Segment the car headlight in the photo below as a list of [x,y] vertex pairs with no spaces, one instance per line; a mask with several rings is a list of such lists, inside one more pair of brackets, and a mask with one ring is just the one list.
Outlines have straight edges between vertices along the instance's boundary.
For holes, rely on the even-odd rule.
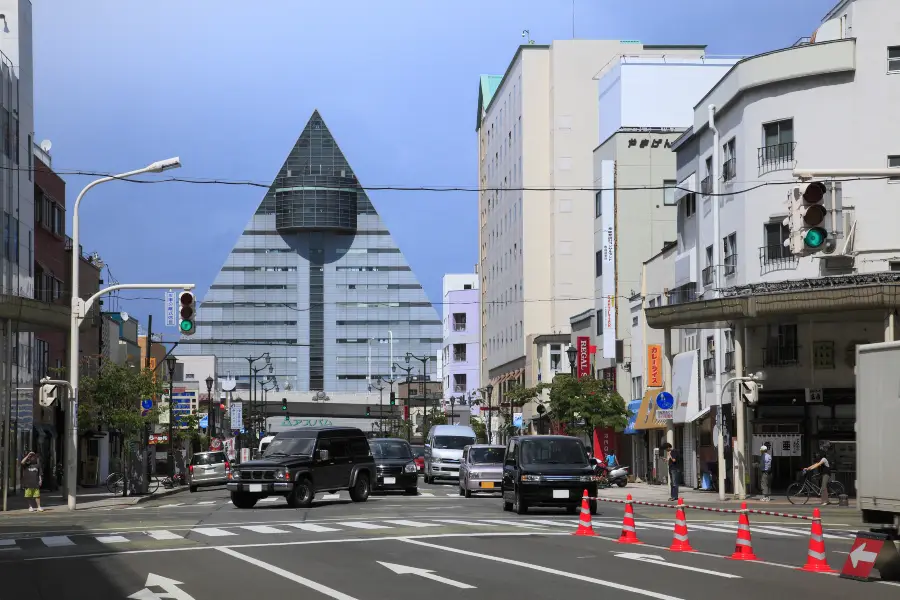
[[418,469],[415,463],[415,462],[411,462],[407,464],[406,463],[404,470],[405,473],[416,473]]
[[521,477],[521,481],[524,482],[538,482],[542,481],[542,476],[538,475],[522,475]]
[[236,470],[231,470],[229,473],[229,477],[233,480],[237,480],[240,479],[240,471]]
[[275,479],[284,481],[287,477],[287,473],[285,469],[279,469],[275,471]]

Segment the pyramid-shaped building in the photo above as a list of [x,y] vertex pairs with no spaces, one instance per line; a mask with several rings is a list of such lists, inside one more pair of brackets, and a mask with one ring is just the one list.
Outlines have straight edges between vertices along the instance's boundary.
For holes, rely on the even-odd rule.
[[442,341],[442,327],[439,316],[367,196],[318,111],[314,112],[199,306],[195,335],[182,338],[179,348],[182,354],[217,355],[219,376],[230,374],[238,380],[238,389],[248,388],[248,358],[270,353],[274,376],[282,390],[341,392],[366,392],[370,355],[372,378],[391,376],[389,340],[392,333],[395,362],[408,351],[416,355],[434,357]]

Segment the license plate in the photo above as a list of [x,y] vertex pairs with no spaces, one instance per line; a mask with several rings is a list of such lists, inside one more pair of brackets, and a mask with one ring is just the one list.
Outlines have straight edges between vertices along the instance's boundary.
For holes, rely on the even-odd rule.
[[260,484],[252,484],[250,485],[249,486],[249,491],[252,492],[262,492],[262,485]]
[[483,488],[494,488],[494,482],[481,482],[480,486]]
[[569,490],[553,490],[553,498],[557,498],[561,499],[565,498],[569,498]]
[[388,485],[397,483],[396,482],[396,478],[392,477],[385,477],[383,481],[384,481],[384,484]]

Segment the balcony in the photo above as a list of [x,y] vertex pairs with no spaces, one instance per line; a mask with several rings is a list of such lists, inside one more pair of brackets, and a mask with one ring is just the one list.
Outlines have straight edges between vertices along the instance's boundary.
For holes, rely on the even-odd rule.
[[715,357],[713,356],[703,360],[703,375],[707,378],[715,376]]
[[666,294],[668,300],[667,304],[679,304],[697,301],[697,295],[696,288],[693,282],[668,291]]
[[702,270],[702,283],[704,287],[708,287],[713,285],[714,279],[714,266],[708,266]]
[[759,248],[759,255],[761,274],[782,270],[796,269],[799,263],[799,259],[790,252],[790,250],[783,245],[765,246]]
[[727,351],[724,356],[725,361],[724,370],[727,373],[735,371],[735,351]]
[[724,274],[727,276],[732,276],[736,273],[737,259],[737,254],[731,254],[724,257]]
[[736,176],[736,158],[731,158],[723,163],[723,180],[727,182],[728,181],[734,179]]
[[795,165],[795,154],[796,142],[787,142],[758,148],[758,164],[759,174],[782,170],[792,170]]
[[700,186],[701,190],[701,195],[707,196],[711,194],[712,189],[712,185],[711,176],[708,176],[703,179]]
[[769,367],[791,366],[799,364],[799,351],[800,347],[796,345],[783,344],[774,347],[762,349],[763,357],[763,367]]

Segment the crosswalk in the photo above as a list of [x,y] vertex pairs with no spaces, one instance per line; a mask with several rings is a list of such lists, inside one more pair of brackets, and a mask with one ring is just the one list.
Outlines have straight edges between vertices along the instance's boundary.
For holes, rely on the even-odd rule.
[[[281,536],[307,535],[314,539],[320,534],[360,534],[366,532],[394,535],[416,535],[416,530],[426,530],[432,534],[448,528],[468,530],[499,531],[563,532],[577,528],[578,520],[569,518],[486,519],[380,519],[233,525],[210,525],[179,529],[174,528],[137,531],[111,532],[103,535],[83,534],[39,536],[11,539],[0,538],[0,551],[57,548],[88,545],[103,547],[126,547],[133,544],[162,542],[215,543],[220,540],[226,543],[256,543],[267,540],[285,539]],[[808,527],[800,525],[793,527],[767,524],[752,526],[753,537],[779,539],[809,537]],[[690,532],[734,537],[738,524],[728,522],[702,523],[689,523]],[[660,530],[671,534],[672,522],[654,521],[642,521],[637,525],[638,530]],[[621,530],[621,522],[593,519],[593,527],[600,534]],[[827,529],[823,537],[832,540],[852,541],[855,536],[851,532]],[[253,536],[244,541],[241,536]]]
[[[209,508],[226,505],[231,506],[231,499],[218,499],[220,500],[184,501],[175,501],[160,503],[149,503],[123,507],[101,507],[93,510],[102,510],[106,511],[113,510],[160,510],[191,507],[202,507]],[[377,501],[385,499],[411,500],[422,499],[464,499],[457,493],[420,491],[418,496],[371,496],[370,500]],[[349,492],[343,491],[332,494],[319,494],[315,497],[314,502],[331,501],[350,501]],[[278,496],[271,496],[259,500],[257,506],[263,507],[275,503],[286,503],[285,498]]]

